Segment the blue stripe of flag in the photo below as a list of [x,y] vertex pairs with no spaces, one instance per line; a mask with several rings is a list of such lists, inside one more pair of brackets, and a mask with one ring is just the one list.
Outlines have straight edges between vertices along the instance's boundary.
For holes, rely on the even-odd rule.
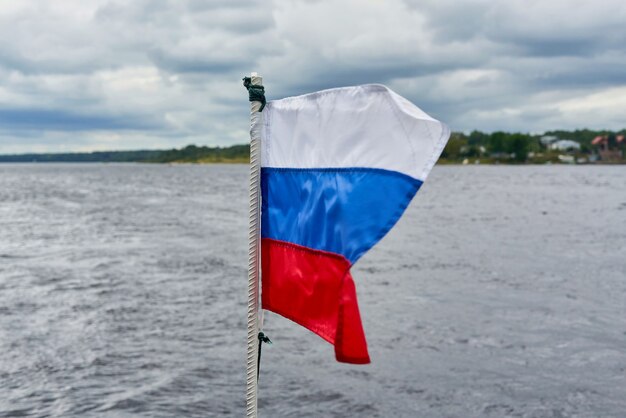
[[358,168],[297,169],[263,167],[261,171],[262,211],[262,237],[288,242],[314,249],[342,255],[353,264],[388,232],[400,217],[421,185],[421,181],[401,173],[382,169]]

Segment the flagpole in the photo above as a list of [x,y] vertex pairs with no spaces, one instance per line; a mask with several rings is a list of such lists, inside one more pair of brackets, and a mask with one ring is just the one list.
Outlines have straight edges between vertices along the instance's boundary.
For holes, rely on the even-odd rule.
[[[260,236],[260,140],[262,120],[261,101],[251,101],[250,108],[251,112],[250,119],[250,157],[249,208],[249,251],[248,284],[247,329],[247,365],[246,388],[246,417],[253,418],[258,417],[258,406],[257,402],[258,394],[258,349],[259,341],[258,337],[259,327],[259,268]],[[253,72],[250,77],[252,86],[262,86],[262,77]]]

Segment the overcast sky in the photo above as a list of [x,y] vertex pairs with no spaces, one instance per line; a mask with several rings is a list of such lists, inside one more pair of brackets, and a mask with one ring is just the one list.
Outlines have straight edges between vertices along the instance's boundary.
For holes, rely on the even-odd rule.
[[219,0],[10,0],[0,2],[0,153],[179,147],[189,144],[226,145],[248,142],[248,102],[240,78],[256,70],[264,77],[268,100],[333,87],[366,83],[384,83],[455,130],[543,132],[552,129],[598,128],[619,129],[626,128],[626,1],[622,0],[506,0],[263,1]]

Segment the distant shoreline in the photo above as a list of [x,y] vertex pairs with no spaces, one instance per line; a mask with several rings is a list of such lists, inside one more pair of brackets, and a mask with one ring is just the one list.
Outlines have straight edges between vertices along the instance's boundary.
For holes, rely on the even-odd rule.
[[[584,129],[573,131],[553,131],[540,135],[501,132],[485,133],[473,130],[470,134],[453,132],[438,161],[439,165],[542,165],[546,164],[563,165],[626,165],[626,129],[617,132],[603,131],[595,131]],[[0,155],[0,163],[154,163],[177,164],[249,164],[250,144],[241,144],[227,147],[214,147],[190,145],[180,149],[154,150],[111,151],[53,153],[36,153]]]
[[[179,161],[161,162],[139,161],[0,161],[0,166],[13,164],[16,165],[37,165],[74,164],[79,165],[133,164],[160,165],[170,166],[187,165],[248,165],[250,161],[230,160],[222,161]],[[579,163],[549,162],[545,163],[537,162],[510,162],[504,161],[500,162],[466,163],[455,161],[439,160],[435,165],[444,166],[545,166],[621,166],[626,165],[626,161],[614,162],[604,162],[600,161],[594,162]]]
[[100,151],[80,153],[35,153],[4,155],[0,155],[0,163],[45,163],[49,162],[58,163],[177,163],[246,163],[249,158],[249,145],[236,145],[229,147],[211,147],[190,145],[182,149],[156,150],[112,151]]

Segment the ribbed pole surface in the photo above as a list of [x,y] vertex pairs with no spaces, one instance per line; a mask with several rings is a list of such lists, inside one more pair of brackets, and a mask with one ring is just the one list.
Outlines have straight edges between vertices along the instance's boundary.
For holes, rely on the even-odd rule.
[[[260,139],[262,119],[262,114],[259,110],[262,102],[254,101],[251,106],[250,149],[249,218],[249,248],[248,291],[247,332],[247,369],[246,392],[246,417],[258,417],[257,402],[258,389],[257,372],[258,341],[259,323],[258,315],[259,307],[259,262],[260,240]],[[252,73],[252,85],[262,85],[262,77]]]

